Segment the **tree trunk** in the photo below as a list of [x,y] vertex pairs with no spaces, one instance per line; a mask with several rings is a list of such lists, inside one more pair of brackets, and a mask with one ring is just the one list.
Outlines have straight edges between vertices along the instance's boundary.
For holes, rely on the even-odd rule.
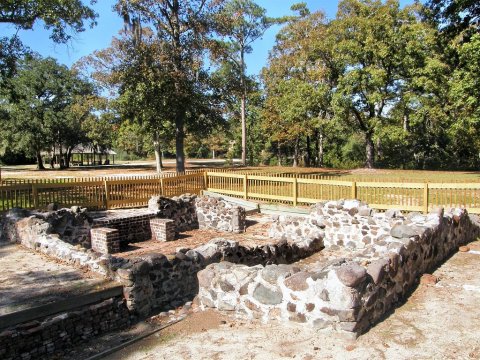
[[247,133],[246,126],[246,120],[245,116],[246,106],[246,101],[244,96],[242,94],[241,105],[241,117],[242,137],[242,165],[245,166],[247,165],[247,156],[246,131]]
[[383,150],[381,144],[380,138],[377,139],[376,150],[376,157],[377,161],[381,161],[383,157]]
[[306,167],[310,167],[311,165],[311,161],[310,136],[307,136],[306,139],[306,152],[305,165]]
[[299,145],[300,141],[298,137],[297,137],[295,141],[294,152],[293,163],[293,167],[298,167],[299,153]]
[[324,139],[323,132],[320,128],[318,139],[318,165],[319,167],[323,167],[324,165]]
[[65,164],[63,153],[63,147],[61,143],[59,145],[59,155],[60,169],[61,169],[65,168],[64,162]]
[[45,170],[44,163],[43,165],[43,160],[41,156],[41,154],[39,150],[37,150],[36,153],[37,165],[37,169],[40,170]]
[[410,126],[408,113],[405,113],[405,114],[403,118],[403,128],[404,132],[409,132],[410,130]]
[[72,156],[72,152],[73,148],[72,147],[68,147],[65,156],[65,167],[68,168],[70,167],[71,158]]
[[185,167],[184,144],[184,121],[185,111],[181,109],[177,115],[175,123],[176,129],[175,128],[176,137],[175,135],[176,157],[176,171],[181,173],[185,172]]
[[365,133],[366,147],[366,162],[365,164],[366,168],[370,168],[370,169],[374,167],[375,153],[375,148],[371,133],[370,135],[368,132],[366,135]]
[[242,96],[241,99],[241,116],[242,138],[242,165],[245,166],[247,165],[247,139],[246,116],[246,103],[247,95],[245,77],[245,65],[244,52],[242,49],[240,63],[242,72],[241,77]]
[[156,170],[159,175],[162,171],[161,156],[160,142],[159,139],[158,134],[156,131],[154,134],[154,142],[153,140],[154,149],[156,164]]
[[213,148],[212,153],[212,159],[215,159],[215,151]]
[[281,150],[281,146],[279,142],[277,145],[277,156],[278,166],[282,166],[282,161]]

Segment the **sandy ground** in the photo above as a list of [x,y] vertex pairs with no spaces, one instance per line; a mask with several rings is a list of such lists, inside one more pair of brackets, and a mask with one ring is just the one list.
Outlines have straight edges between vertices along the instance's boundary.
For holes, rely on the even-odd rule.
[[71,296],[83,294],[93,290],[102,289],[110,283],[99,276],[73,268],[16,244],[0,243],[0,315],[10,313],[28,308],[62,300]]
[[368,332],[355,340],[340,336],[334,332],[314,329],[304,325],[288,323],[277,323],[263,324],[233,318],[227,314],[221,314],[211,311],[194,313],[179,323],[171,326],[106,358],[111,360],[116,359],[142,360],[153,359],[309,359],[480,359],[480,278],[478,274],[480,259],[480,242],[470,244],[471,251],[467,253],[457,253],[433,273],[440,281],[435,285],[419,285],[406,302]]
[[[240,160],[234,159],[235,170],[246,170],[250,172],[287,174],[288,173],[297,173],[307,175],[318,175],[329,176],[333,178],[340,177],[344,180],[356,179],[356,181],[374,181],[425,182],[480,182],[480,171],[445,171],[413,170],[369,169],[364,168],[352,169],[317,168],[268,166],[240,167]],[[0,179],[55,179],[101,177],[127,177],[151,175],[156,175],[155,161],[151,160],[140,161],[127,161],[106,166],[75,166],[68,169],[50,169],[48,165],[46,170],[41,171],[37,170],[35,165],[0,166]],[[223,168],[227,166],[225,159],[188,159],[186,163],[186,169],[196,169]],[[175,172],[175,160],[168,159],[163,162],[164,171]]]
[[[124,162],[113,165],[103,166],[73,166],[68,169],[51,169],[47,164],[45,170],[37,170],[35,165],[0,166],[1,179],[43,179],[48,178],[53,179],[72,178],[93,177],[116,176],[122,176],[127,177],[141,175],[156,175],[155,161],[136,161]],[[186,165],[187,169],[207,168],[224,166],[225,160],[220,159],[216,160],[208,159],[193,159],[187,161]],[[164,167],[163,171],[175,171],[175,160],[165,160],[163,163]]]

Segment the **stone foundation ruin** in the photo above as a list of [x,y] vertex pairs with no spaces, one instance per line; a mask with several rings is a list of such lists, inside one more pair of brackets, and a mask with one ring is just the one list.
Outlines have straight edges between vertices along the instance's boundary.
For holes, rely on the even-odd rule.
[[244,316],[252,318],[288,320],[357,334],[364,332],[411,292],[422,274],[431,271],[462,245],[477,238],[480,234],[480,227],[476,216],[471,217],[462,209],[453,209],[445,213],[442,208],[427,215],[411,213],[404,217],[399,211],[392,210],[385,213],[376,213],[365,205],[355,201],[318,203],[307,218],[277,218],[268,233],[272,236],[282,236],[286,238],[296,238],[324,231],[323,243],[329,256],[309,264],[281,266],[272,265],[251,267],[228,263],[212,264],[199,273],[200,287],[198,299],[202,306],[234,311]]
[[[123,301],[127,316],[146,316],[154,309],[169,309],[194,299],[203,307],[231,311],[248,318],[271,319],[300,322],[319,328],[328,328],[355,334],[364,332],[407,296],[417,283],[419,276],[439,265],[461,245],[478,238],[480,229],[476,216],[470,216],[463,210],[437,210],[427,215],[412,213],[405,215],[395,209],[380,213],[355,200],[317,203],[305,217],[273,216],[267,237],[250,246],[228,238],[227,234],[242,233],[246,228],[245,210],[222,199],[185,195],[171,199],[156,196],[150,200],[148,209],[91,213],[77,207],[44,213],[15,209],[3,216],[1,237],[52,257],[99,274],[123,286]],[[127,245],[153,237],[157,241],[171,241],[182,232],[201,228],[223,232],[226,237],[218,236],[195,248],[178,248],[173,255],[153,253],[127,259],[116,254]],[[0,335],[0,341],[9,341]]]

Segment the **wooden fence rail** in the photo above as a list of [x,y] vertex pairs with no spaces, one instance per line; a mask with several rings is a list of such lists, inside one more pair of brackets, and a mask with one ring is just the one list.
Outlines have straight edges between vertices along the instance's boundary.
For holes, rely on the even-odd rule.
[[155,195],[174,196],[189,192],[199,194],[205,187],[204,183],[205,177],[203,171],[193,174],[170,177],[163,177],[156,179],[145,178],[141,179],[84,181],[80,180],[61,183],[38,183],[7,185],[0,186],[0,211],[5,211],[15,207],[30,209],[39,209],[46,208],[49,203],[56,203],[63,207],[76,205],[98,210],[146,206],[150,197]]
[[366,202],[373,208],[383,210],[394,208],[403,210],[428,212],[432,208],[437,206],[450,207],[465,207],[471,213],[480,213],[480,183],[456,183],[384,182],[366,182],[311,179],[307,178],[264,176],[241,174],[236,173],[208,172],[206,182],[208,191],[254,200],[294,204],[309,204],[321,201],[344,199],[358,199]]
[[47,183],[49,184],[56,183],[54,184],[63,183],[76,183],[80,181],[86,182],[93,181],[106,181],[129,180],[152,180],[164,178],[176,177],[184,175],[197,174],[203,174],[206,169],[191,169],[181,173],[173,171],[163,171],[163,173],[138,175],[139,174],[123,175],[125,174],[90,177],[73,177],[51,178],[47,179],[27,178],[15,179],[17,178],[4,178],[0,179],[0,186],[24,184],[43,184]]
[[365,182],[317,179],[277,176],[267,176],[220,172],[196,172],[191,174],[160,177],[146,177],[122,179],[100,179],[96,178],[72,180],[60,183],[35,181],[31,183],[0,185],[0,212],[16,207],[41,209],[54,202],[62,206],[78,205],[92,209],[110,209],[146,206],[149,198],[154,195],[175,196],[185,193],[199,194],[202,189],[236,197],[266,202],[291,204],[295,206],[299,204],[310,204],[322,201],[355,198],[364,201],[374,208],[383,210],[393,208],[404,210],[428,212],[434,206],[453,207],[465,207],[471,213],[480,213],[480,183]]

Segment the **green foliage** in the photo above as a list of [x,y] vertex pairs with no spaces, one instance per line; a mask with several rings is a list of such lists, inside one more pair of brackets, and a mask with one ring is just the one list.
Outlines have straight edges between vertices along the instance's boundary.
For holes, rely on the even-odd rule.
[[7,0],[0,3],[0,23],[10,23],[22,29],[31,30],[37,21],[41,20],[45,28],[52,31],[50,38],[56,42],[66,42],[70,39],[72,35],[68,33],[69,29],[75,32],[79,32],[84,31],[84,22],[89,21],[93,27],[96,15],[92,9],[84,5],[81,0],[38,0],[34,1],[26,0]]
[[77,73],[58,63],[52,58],[44,59],[37,55],[28,55],[18,64],[18,73],[9,80],[9,91],[3,93],[0,101],[2,111],[7,115],[4,119],[4,125],[1,130],[3,146],[13,151],[23,152],[28,156],[36,156],[39,168],[43,167],[40,154],[44,150],[48,151],[55,147],[65,152],[67,167],[71,150],[77,145],[88,141],[84,128],[93,133],[96,118],[92,113],[94,100],[97,99],[93,86],[87,81],[79,77]]
[[[35,23],[41,21],[44,28],[51,31],[50,38],[57,43],[66,43],[72,38],[73,34],[84,31],[84,24],[89,22],[92,27],[96,24],[95,20],[97,16],[91,8],[83,4],[81,0],[7,0],[0,3],[0,23],[13,25],[19,29],[28,30],[32,29]],[[11,77],[15,71],[17,60],[21,58],[27,52],[17,34],[16,34],[11,37],[0,37],[0,89],[4,84],[5,79]],[[92,4],[96,1],[91,1]]]
[[[164,91],[156,93],[169,98],[154,102],[157,109],[147,108],[151,112],[147,116],[150,122],[155,111],[157,117],[174,126],[175,143],[177,164],[177,171],[185,171],[184,150],[185,126],[198,119],[205,120],[211,113],[210,109],[214,102],[207,99],[209,94],[205,90],[206,84],[200,82],[205,79],[203,68],[203,60],[212,31],[212,19],[219,8],[218,1],[193,0],[177,1],[158,1],[142,0],[138,1],[124,0],[118,0],[116,7],[118,12],[124,19],[134,47],[140,50],[143,40],[143,33],[142,28],[147,28],[151,33],[152,45],[156,46],[155,56],[156,63],[146,62],[144,66],[159,69],[162,79],[155,78],[154,83]],[[142,85],[134,81],[134,86],[125,90],[132,90]],[[142,89],[143,93],[147,95],[152,90]],[[141,71],[140,75],[144,78],[145,72]],[[168,125],[161,128],[168,129]]]
[[[251,0],[191,0],[185,1],[117,0],[116,9],[125,22],[125,29],[109,48],[94,53],[70,70],[49,59],[31,55],[18,62],[27,51],[17,37],[0,39],[0,115],[2,119],[0,152],[17,150],[36,155],[54,146],[69,149],[81,142],[89,142],[100,149],[115,146],[133,157],[144,157],[155,151],[160,169],[160,152],[176,152],[178,171],[184,170],[184,151],[191,157],[223,157],[229,159],[240,156],[251,164],[296,164],[339,167],[372,166],[431,169],[476,169],[480,164],[480,96],[480,67],[479,2],[469,0],[431,0],[402,8],[397,0],[341,0],[336,18],[328,20],[322,12],[310,12],[305,3],[294,4],[291,9],[296,15],[270,19],[263,8]],[[56,42],[68,41],[71,32],[82,31],[84,22],[94,22],[95,14],[79,1],[50,0],[30,2],[16,0],[0,5],[0,22],[14,23],[20,28],[31,29],[36,20],[43,20]],[[274,23],[283,23],[259,83],[254,76],[247,76],[245,58],[258,38]],[[83,66],[109,95],[109,101],[98,96],[93,86],[75,71]],[[209,54],[212,70],[207,68],[206,59]]]
[[480,24],[480,3],[476,0],[428,0],[426,3],[425,15],[428,20],[432,21],[441,28],[443,34],[445,34],[447,38],[453,38],[461,34],[466,38],[478,32]]
[[134,155],[130,160],[141,158],[145,158],[148,154],[153,152],[151,138],[145,128],[138,123],[127,120],[122,122],[118,129],[115,141],[115,147],[126,152],[127,155]]
[[[310,13],[304,4],[293,6],[299,16],[287,18],[285,27],[280,31],[267,68],[263,72],[266,96],[263,118],[264,128],[274,145],[297,158],[299,145],[306,163],[314,156],[317,164],[340,167],[360,165],[359,157],[364,156],[366,166],[417,168],[471,168],[478,163],[479,144],[477,132],[479,116],[478,85],[478,35],[463,36],[461,41],[442,42],[441,25],[421,19],[428,12],[420,3],[402,9],[396,0],[345,0],[340,2],[336,19],[327,22],[321,13]],[[476,7],[468,2],[452,1],[459,10],[456,15],[469,23],[470,29],[477,27]],[[361,152],[359,146],[366,146]]]
[[220,38],[212,41],[210,47],[213,60],[220,64],[220,71],[227,75],[230,81],[229,89],[232,96],[238,98],[241,103],[240,113],[242,132],[241,147],[242,145],[242,162],[245,166],[247,162],[248,135],[247,137],[247,102],[248,94],[253,91],[252,85],[255,85],[255,81],[246,75],[246,68],[245,55],[252,52],[252,44],[263,35],[266,30],[278,20],[266,17],[266,10],[251,0],[228,0],[215,18],[215,28]]

